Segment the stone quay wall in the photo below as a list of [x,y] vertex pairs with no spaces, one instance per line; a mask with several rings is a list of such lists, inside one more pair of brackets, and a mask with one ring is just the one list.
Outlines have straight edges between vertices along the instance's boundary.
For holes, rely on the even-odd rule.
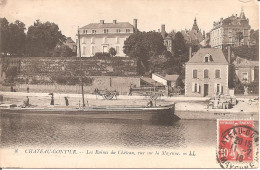
[[[83,79],[87,78],[89,82],[85,84],[87,92],[92,92],[96,88],[102,89],[116,90],[123,94],[128,93],[130,85],[132,84],[138,87],[140,86],[140,78],[136,75],[137,61],[131,58],[123,58],[117,57],[104,59],[90,58],[82,58],[81,63],[82,72],[80,68],[80,58],[46,57],[6,57],[1,59],[1,74],[2,80],[6,78],[5,72],[8,68],[13,67],[17,68],[17,74],[14,79],[14,85],[17,91],[26,91],[27,86],[35,92],[50,92],[48,91],[56,92],[75,93],[79,93],[79,83],[73,84],[73,78],[79,78],[82,73]],[[62,84],[53,80],[62,78],[66,79],[66,78],[71,80],[70,84]],[[1,89],[8,92],[11,86],[7,87],[2,86]]]

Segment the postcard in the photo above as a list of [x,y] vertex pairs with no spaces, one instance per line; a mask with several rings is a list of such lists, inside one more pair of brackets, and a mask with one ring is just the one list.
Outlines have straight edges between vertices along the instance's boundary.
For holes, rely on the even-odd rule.
[[0,0],[0,168],[7,168],[216,168],[243,168],[254,169],[259,167],[259,1],[252,0],[131,0]]

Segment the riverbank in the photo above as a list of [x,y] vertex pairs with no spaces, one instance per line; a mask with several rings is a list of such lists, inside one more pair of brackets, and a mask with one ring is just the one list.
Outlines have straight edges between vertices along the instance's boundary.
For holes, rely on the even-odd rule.
[[[244,119],[250,119],[259,120],[259,103],[258,99],[254,96],[249,96],[241,97],[237,98],[238,102],[232,109],[207,109],[207,105],[209,98],[205,97],[185,97],[181,96],[177,97],[167,97],[163,96],[157,99],[154,105],[158,106],[162,106],[169,105],[175,103],[175,114],[182,119],[220,119],[226,118],[233,119],[237,118]],[[149,97],[141,96],[133,96],[121,95],[117,96],[117,99],[109,100],[104,100],[102,96],[98,96],[91,94],[85,94],[85,100],[86,106],[91,107],[100,107],[104,106],[113,107],[146,107],[149,101]],[[42,107],[51,108],[50,104],[51,96],[47,93],[34,93],[12,92],[0,92],[0,95],[3,95],[4,99],[3,103],[8,104],[15,104],[18,106],[22,105],[27,95],[30,100],[30,104],[36,107]],[[76,108],[81,107],[82,103],[82,98],[81,94],[69,94],[55,93],[54,95],[55,107],[66,108]],[[64,97],[67,97],[69,100],[69,106],[66,106]]]

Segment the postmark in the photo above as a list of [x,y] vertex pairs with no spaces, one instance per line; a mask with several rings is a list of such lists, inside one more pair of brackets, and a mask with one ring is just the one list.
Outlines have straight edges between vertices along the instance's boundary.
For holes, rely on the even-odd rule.
[[218,129],[217,138],[218,145],[217,152],[217,160],[221,167],[222,168],[258,168],[259,137],[259,133],[254,128],[254,124],[253,120],[218,120],[218,126],[217,131]]

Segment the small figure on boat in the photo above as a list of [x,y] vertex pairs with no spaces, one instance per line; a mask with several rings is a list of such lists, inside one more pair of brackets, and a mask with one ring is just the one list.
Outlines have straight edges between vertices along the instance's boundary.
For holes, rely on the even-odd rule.
[[27,86],[27,93],[29,93],[29,86]]
[[10,91],[13,92],[14,92],[13,86],[11,86]]
[[29,97],[27,95],[26,100],[24,100],[23,104],[23,108],[28,107],[30,105],[29,101]]
[[51,100],[50,105],[54,105],[54,94],[53,93],[49,93],[50,96],[51,94]]
[[151,99],[147,104],[147,107],[153,107],[153,103]]
[[66,106],[69,106],[69,102],[67,97],[64,97],[65,99]]

